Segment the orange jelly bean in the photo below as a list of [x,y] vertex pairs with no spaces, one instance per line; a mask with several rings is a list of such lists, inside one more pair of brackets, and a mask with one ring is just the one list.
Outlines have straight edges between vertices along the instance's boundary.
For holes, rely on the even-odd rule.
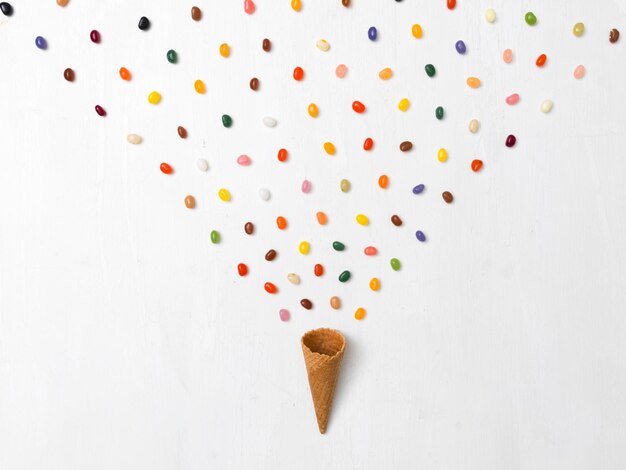
[[127,81],[131,80],[131,74],[129,70],[124,67],[121,67],[119,71],[120,76],[123,80]]
[[372,149],[374,144],[374,141],[370,138],[369,137],[365,139],[363,146],[364,150],[368,151]]
[[280,162],[284,162],[287,160],[288,156],[288,152],[286,149],[282,148],[278,151],[278,153],[277,157]]
[[542,54],[536,59],[536,63],[537,67],[543,67],[545,64],[547,60],[547,58],[546,54]]
[[321,225],[326,225],[328,221],[328,219],[327,215],[323,212],[319,211],[316,215],[318,223]]
[[475,89],[479,87],[480,87],[481,83],[480,79],[476,77],[469,77],[466,82],[469,87]]
[[287,226],[287,221],[284,217],[280,216],[278,218],[277,216],[276,223],[277,225],[280,230],[284,230]]
[[366,108],[364,104],[359,101],[355,101],[352,103],[352,107],[354,111],[358,113],[362,113],[364,112]]
[[270,282],[266,282],[264,285],[265,290],[269,293],[272,294],[274,294],[278,292],[277,286]]
[[304,70],[300,67],[295,67],[293,71],[293,77],[296,81],[300,81],[303,79],[304,75]]
[[364,249],[364,251],[365,255],[369,256],[373,256],[377,254],[378,252],[377,248],[373,246],[369,246]]
[[314,272],[315,276],[320,277],[324,274],[324,269],[323,265],[319,264],[316,264],[314,267]]
[[378,183],[380,188],[385,189],[387,188],[389,181],[389,177],[386,175],[381,175],[379,178]]
[[450,10],[454,10],[456,6],[456,0],[447,0],[447,8]]
[[173,173],[174,170],[173,169],[168,163],[161,163],[160,166],[160,170],[165,174],[169,174]]
[[478,159],[474,159],[471,163],[471,167],[472,171],[476,172],[480,171],[483,165],[483,164],[482,160]]
[[248,268],[246,264],[242,263],[241,263],[237,265],[238,274],[243,277],[247,275],[248,273]]

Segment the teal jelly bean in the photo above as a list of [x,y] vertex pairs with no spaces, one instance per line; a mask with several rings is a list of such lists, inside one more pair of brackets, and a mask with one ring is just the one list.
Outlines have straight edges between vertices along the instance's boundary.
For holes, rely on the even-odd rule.
[[174,50],[172,49],[168,51],[166,56],[168,61],[173,64],[177,63],[177,52]]
[[212,230],[210,234],[211,243],[216,244],[220,243],[221,237],[219,232],[215,230]]
[[350,279],[351,275],[350,271],[346,270],[347,271],[343,271],[339,276],[339,281],[343,283],[347,282]]
[[401,267],[401,265],[400,261],[396,258],[392,258],[390,261],[391,268],[395,271],[399,271]]
[[436,117],[438,120],[442,120],[444,116],[444,108],[440,106],[438,108],[437,106],[435,113]]
[[433,64],[427,64],[425,67],[426,74],[430,77],[432,77],[436,74],[436,70]]
[[232,117],[226,114],[225,114],[223,115],[222,116],[222,123],[224,127],[229,128],[231,127],[233,122]]
[[344,251],[345,247],[345,246],[342,242],[336,241],[334,241],[332,245],[334,250],[337,251]]

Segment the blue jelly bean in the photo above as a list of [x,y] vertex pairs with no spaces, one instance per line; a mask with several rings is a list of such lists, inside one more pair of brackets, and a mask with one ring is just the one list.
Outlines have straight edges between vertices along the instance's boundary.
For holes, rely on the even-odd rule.
[[425,234],[422,231],[418,230],[415,234],[418,241],[423,242],[425,242],[426,238]]
[[35,41],[37,48],[44,50],[47,49],[47,42],[44,37],[38,36],[37,36]]
[[419,194],[423,192],[425,188],[425,185],[423,184],[418,184],[418,185],[414,187],[412,191],[413,191],[414,194]]
[[464,42],[465,41],[460,40],[458,41],[457,41],[455,45],[456,51],[460,54],[465,54],[466,50],[466,46]]
[[369,28],[368,32],[368,36],[371,41],[376,41],[377,37],[377,31],[376,27],[373,26]]

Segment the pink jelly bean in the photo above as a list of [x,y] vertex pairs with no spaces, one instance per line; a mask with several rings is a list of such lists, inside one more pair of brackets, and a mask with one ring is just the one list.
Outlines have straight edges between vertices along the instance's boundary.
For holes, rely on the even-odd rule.
[[503,61],[508,64],[509,63],[511,63],[513,58],[513,53],[511,49],[505,49],[503,53]]
[[242,166],[248,166],[251,164],[251,160],[249,156],[245,155],[242,155],[237,158],[237,163]]
[[305,179],[302,183],[301,188],[302,192],[304,193],[308,193],[311,191],[312,185],[310,181]]
[[574,76],[576,79],[580,79],[584,77],[586,73],[586,69],[584,65],[579,65],[575,68],[574,72]]
[[364,249],[364,251],[365,255],[370,256],[372,256],[377,255],[378,251],[376,247],[372,246],[369,246]]
[[244,3],[244,9],[247,14],[253,14],[256,8],[254,2],[251,0],[245,0]]
[[280,309],[279,312],[279,316],[281,321],[285,322],[289,320],[290,318],[290,313],[288,310],[284,309]]
[[340,78],[344,78],[346,74],[348,69],[346,65],[342,64],[338,65],[335,72],[337,77]]
[[520,98],[519,94],[515,93],[506,98],[505,100],[508,105],[514,105],[518,103]]

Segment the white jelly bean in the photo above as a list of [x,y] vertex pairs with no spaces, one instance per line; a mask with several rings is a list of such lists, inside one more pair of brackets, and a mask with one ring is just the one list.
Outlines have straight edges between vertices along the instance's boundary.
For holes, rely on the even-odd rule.
[[259,196],[263,201],[267,201],[270,199],[271,195],[270,191],[268,189],[264,188],[260,188],[258,192]]
[[208,161],[206,159],[200,158],[196,161],[197,168],[201,171],[205,172],[208,171],[209,167]]
[[326,40],[322,39],[319,39],[316,44],[317,48],[324,52],[326,52],[330,49],[330,45]]
[[140,144],[142,141],[142,137],[136,134],[129,134],[127,137],[127,141],[132,144],[135,145]]
[[472,119],[469,123],[469,127],[468,125],[469,130],[471,133],[475,133],[478,131],[479,127],[479,121],[476,119]]
[[485,13],[485,17],[486,21],[490,23],[494,23],[496,19],[496,13],[494,9],[490,8],[488,9],[487,9]]
[[288,280],[291,284],[298,285],[300,284],[301,280],[299,275],[295,273],[289,273],[287,277]]
[[272,128],[276,126],[277,124],[277,120],[272,117],[267,116],[263,118],[263,124],[267,127]]
[[542,102],[540,108],[541,112],[545,113],[549,113],[552,110],[553,106],[553,102],[550,100],[546,100]]

